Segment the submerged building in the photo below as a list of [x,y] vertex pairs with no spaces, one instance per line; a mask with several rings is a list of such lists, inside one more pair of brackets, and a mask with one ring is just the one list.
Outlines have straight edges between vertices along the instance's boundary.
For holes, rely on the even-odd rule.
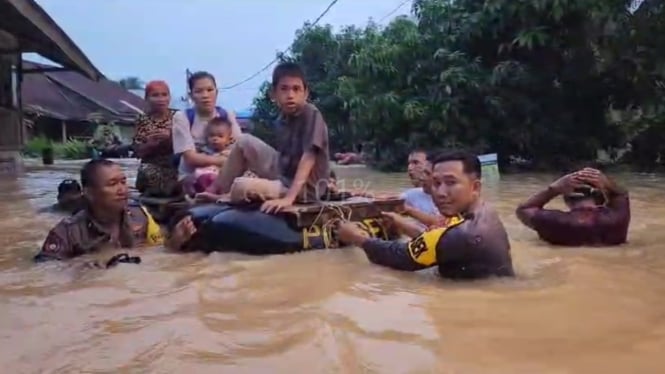
[[[102,74],[59,26],[34,0],[0,0],[0,72],[0,175],[15,174],[21,170],[21,151],[25,141],[25,133],[23,123],[23,103],[21,90],[25,75],[50,71],[75,71],[92,80],[97,81],[103,78]],[[51,67],[23,66],[22,53],[36,53],[43,57],[60,65]]]

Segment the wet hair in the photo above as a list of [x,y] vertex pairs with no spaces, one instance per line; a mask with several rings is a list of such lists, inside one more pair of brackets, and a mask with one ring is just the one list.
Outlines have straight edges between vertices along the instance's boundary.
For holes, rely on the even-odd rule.
[[481,169],[481,165],[480,161],[476,155],[472,153],[465,151],[453,151],[451,152],[440,153],[431,158],[432,167],[440,163],[448,162],[453,161],[460,161],[463,165],[463,170],[465,174],[469,175],[473,175],[480,180],[482,175]]
[[229,120],[221,117],[213,117],[208,123],[208,127],[213,126],[231,126],[231,124]]
[[574,189],[572,193],[567,194],[563,196],[564,201],[569,204],[572,204],[579,201],[591,199],[597,205],[604,205],[607,201],[605,196],[602,191],[591,186],[582,186]]
[[598,170],[605,173],[605,169],[604,165],[598,162],[582,162],[584,163],[579,163],[575,164],[571,167],[565,168],[563,170],[564,172],[560,175],[563,176],[572,173],[576,172],[585,168],[592,168]]
[[292,62],[285,62],[277,65],[273,71],[272,78],[272,87],[276,88],[281,80],[286,77],[298,78],[301,79],[303,84],[306,89],[307,83],[304,72],[301,67],[297,64]]
[[79,193],[82,191],[82,187],[78,181],[74,179],[64,179],[58,186],[57,190],[58,194],[58,197],[71,193]]
[[216,81],[213,75],[210,73],[206,71],[199,71],[190,75],[187,80],[188,87],[190,91],[192,91],[194,86],[199,80],[206,79],[210,79],[216,87]]
[[92,160],[84,164],[80,172],[80,176],[81,184],[83,188],[89,187],[94,185],[96,181],[98,172],[101,168],[106,167],[110,167],[118,164],[110,160],[101,158]]
[[429,151],[427,154],[427,162],[428,160],[433,167],[434,163],[434,162],[437,157],[446,152],[439,150],[435,150],[433,151]]

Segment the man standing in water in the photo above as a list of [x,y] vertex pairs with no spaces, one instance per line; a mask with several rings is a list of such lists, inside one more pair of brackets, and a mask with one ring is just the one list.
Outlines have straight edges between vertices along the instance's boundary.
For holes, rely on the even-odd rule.
[[415,187],[403,192],[400,197],[405,200],[405,214],[412,218],[417,222],[409,222],[393,213],[387,213],[387,216],[396,224],[396,228],[407,236],[414,237],[413,233],[417,232],[416,236],[423,232],[429,227],[436,226],[445,221],[445,218],[441,216],[432,198],[432,159],[433,155],[429,155],[426,151],[417,149],[410,153],[408,160],[408,175],[412,183]]
[[397,240],[389,241],[369,238],[357,225],[349,222],[341,224],[338,230],[339,239],[343,242],[361,247],[370,261],[376,264],[400,270],[414,271],[437,265],[441,276],[454,279],[475,279],[493,276],[514,276],[508,236],[497,213],[481,199],[481,163],[475,155],[464,152],[453,152],[438,156],[433,159],[432,194],[436,207],[443,216],[450,218],[446,226],[429,230],[408,242]]
[[408,161],[407,171],[409,179],[414,187],[403,192],[401,196],[404,199],[407,206],[423,213],[433,215],[439,214],[434,203],[429,188],[428,179],[431,178],[431,174],[432,166],[426,151],[420,149],[416,149],[409,154]]
[[57,192],[57,202],[50,207],[42,208],[38,212],[42,213],[49,212],[74,214],[83,209],[85,205],[85,200],[82,191],[81,185],[74,179],[65,179],[58,185]]
[[[541,239],[551,244],[569,246],[598,245],[618,245],[626,242],[628,229],[630,221],[630,205],[627,191],[615,183],[597,169],[586,168],[564,176],[551,184],[545,189],[532,196],[526,201],[518,206],[516,213],[521,222],[538,233]],[[564,211],[544,208],[550,201],[561,194],[569,211]]]
[[87,162],[81,170],[81,183],[86,201],[85,207],[77,213],[60,221],[48,234],[39,253],[35,257],[35,261],[62,260],[97,251],[105,247],[120,248],[131,248],[141,244],[154,245],[162,244],[163,240],[160,228],[144,207],[130,204],[126,177],[120,166],[112,161],[104,159],[98,159]]

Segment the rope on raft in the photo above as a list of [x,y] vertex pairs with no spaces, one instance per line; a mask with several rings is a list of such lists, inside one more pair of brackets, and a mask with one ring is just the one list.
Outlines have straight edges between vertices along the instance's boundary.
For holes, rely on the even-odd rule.
[[[314,227],[319,226],[321,227],[322,232],[335,227],[340,223],[351,222],[351,218],[354,210],[350,207],[332,203],[325,203],[321,205],[318,213],[313,222],[307,229],[307,233],[312,233]],[[327,209],[331,210],[335,213],[335,217],[322,224],[318,221],[322,218],[323,214]],[[356,223],[359,225],[361,223]]]

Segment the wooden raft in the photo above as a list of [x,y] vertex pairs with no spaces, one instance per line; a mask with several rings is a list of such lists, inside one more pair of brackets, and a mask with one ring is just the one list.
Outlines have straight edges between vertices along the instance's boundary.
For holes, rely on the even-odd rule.
[[[393,212],[402,213],[404,209],[404,200],[398,197],[380,197],[366,200],[336,201],[324,202],[319,204],[295,205],[284,210],[283,214],[290,223],[297,227],[309,227],[315,223],[322,224],[333,219],[339,218],[340,213],[343,213],[347,218],[350,212],[350,220],[359,221],[369,218],[377,218],[381,216],[381,212]],[[192,206],[188,201],[181,199],[148,197],[135,195],[131,197],[148,208],[158,222],[166,222],[175,212]]]
[[333,219],[339,218],[340,211],[347,215],[350,213],[350,220],[355,221],[359,221],[369,218],[379,218],[382,212],[393,212],[402,213],[404,209],[404,200],[397,197],[387,197],[383,198],[368,199],[367,201],[339,201],[325,202],[321,204],[296,205],[292,207],[288,208],[284,211],[291,223],[298,227],[309,227],[316,223],[320,225]]
[[150,197],[138,195],[133,195],[131,198],[137,201],[148,209],[157,222],[167,222],[173,215],[177,211],[190,207],[190,203],[182,198],[166,198]]

